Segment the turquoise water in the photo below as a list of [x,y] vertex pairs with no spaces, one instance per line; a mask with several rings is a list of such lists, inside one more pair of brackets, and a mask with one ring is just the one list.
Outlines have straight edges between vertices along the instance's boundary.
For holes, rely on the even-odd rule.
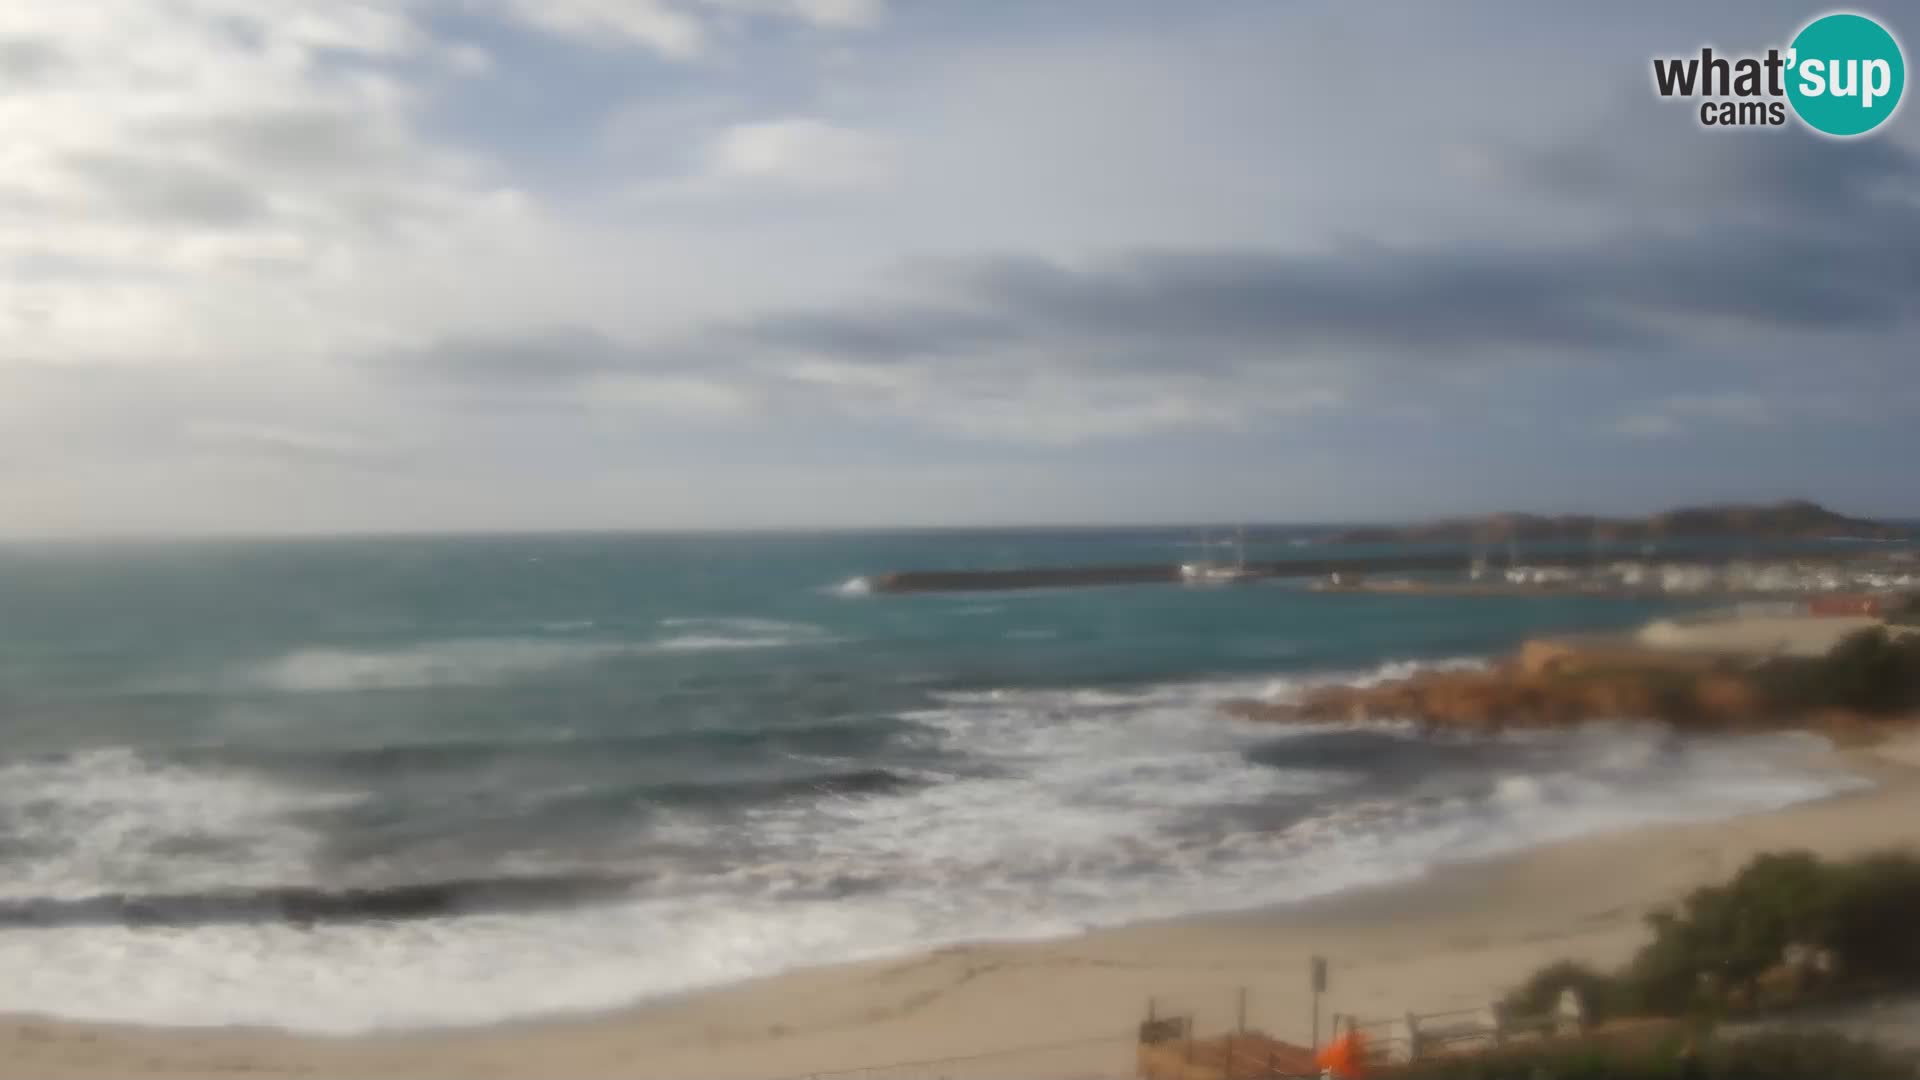
[[[1430,742],[1399,728],[1333,732],[1231,722],[1217,706],[1232,697],[1284,698],[1315,682],[1378,678],[1421,664],[1472,662],[1537,632],[1634,625],[1664,610],[1646,602],[1581,598],[1455,598],[1317,594],[1283,582],[1203,591],[1168,586],[917,596],[861,596],[845,583],[881,570],[1191,559],[1190,532],[1114,531],[405,539],[29,546],[0,549],[0,960],[23,976],[0,988],[0,1007],[169,1023],[257,1022],[337,1030],[465,1022],[620,1004],[778,971],[964,939],[1047,936],[1142,918],[1272,903],[1417,873],[1434,862],[1630,822],[1731,813],[1820,794],[1833,779],[1787,772],[1761,744],[1680,742],[1629,726],[1552,738]],[[1300,550],[1281,538],[1248,551],[1256,559]]]

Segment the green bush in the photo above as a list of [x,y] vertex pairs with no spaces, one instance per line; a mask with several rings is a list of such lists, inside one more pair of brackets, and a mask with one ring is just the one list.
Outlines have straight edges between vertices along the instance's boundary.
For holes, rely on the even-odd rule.
[[1891,635],[1882,627],[1869,627],[1845,637],[1822,658],[1782,658],[1769,661],[1758,669],[1755,677],[1766,694],[1778,704],[1797,709],[1839,707],[1868,712],[1888,712],[1920,707],[1920,634]]
[[1537,1017],[1553,1013],[1563,990],[1570,988],[1576,992],[1587,1015],[1598,1021],[1619,1014],[1622,994],[1619,980],[1577,962],[1563,960],[1540,969],[1523,985],[1506,996],[1500,1004],[1509,1016],[1521,1018]]
[[1905,985],[1920,984],[1920,859],[1906,853],[1885,853],[1831,868],[1826,919],[1821,941],[1835,950],[1840,958],[1844,974],[1853,978]]
[[1920,626],[1920,593],[1909,593],[1902,597],[1892,605],[1892,609],[1885,618],[1888,623],[1899,626]]
[[[1830,988],[1920,986],[1920,858],[1904,853],[1886,853],[1834,864],[1800,852],[1763,854],[1752,860],[1726,884],[1695,889],[1679,906],[1649,916],[1652,937],[1624,970],[1611,976],[1565,961],[1540,970],[1505,1000],[1513,1016],[1549,1013],[1563,988],[1574,987],[1591,1016],[1641,1015],[1672,1016],[1717,1012],[1730,1005],[1729,994],[1752,986],[1756,977],[1780,964],[1789,944],[1831,950],[1836,963]],[[1763,1004],[1746,995],[1746,1006]]]
[[1743,984],[1779,962],[1787,944],[1825,944],[1832,924],[1833,871],[1809,853],[1764,854],[1751,861],[1727,884],[1694,890],[1677,910],[1657,912],[1648,919],[1654,936],[1624,973],[1625,995],[1637,1011],[1669,1016],[1698,1006],[1701,975],[1711,975],[1727,987]]
[[1609,1045],[1603,1042],[1521,1044],[1489,1055],[1419,1061],[1397,1075],[1409,1080],[1913,1080],[1918,1074],[1910,1057],[1874,1044],[1820,1032],[1762,1034],[1731,1041],[1703,1040],[1696,1052],[1675,1039],[1655,1046]]

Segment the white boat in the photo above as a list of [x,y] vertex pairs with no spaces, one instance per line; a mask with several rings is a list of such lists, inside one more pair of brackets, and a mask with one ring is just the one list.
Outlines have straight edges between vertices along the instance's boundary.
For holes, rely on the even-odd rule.
[[1208,561],[1186,563],[1180,564],[1179,571],[1182,582],[1191,585],[1216,585],[1246,583],[1255,580],[1258,575],[1246,566],[1244,528],[1237,532],[1235,547],[1236,553],[1234,563],[1224,564]]

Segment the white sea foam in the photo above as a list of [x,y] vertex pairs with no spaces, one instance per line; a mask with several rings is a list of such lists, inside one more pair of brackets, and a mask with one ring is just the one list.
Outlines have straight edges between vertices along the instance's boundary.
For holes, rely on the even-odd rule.
[[78,897],[92,894],[272,884],[305,878],[319,837],[294,822],[297,814],[338,807],[354,800],[351,794],[293,790],[237,774],[149,763],[127,749],[88,751],[55,759],[20,761],[0,767],[0,816],[12,846],[5,876],[0,876],[0,897]]
[[269,662],[255,672],[252,680],[265,688],[288,692],[320,692],[485,684],[561,667],[587,663],[632,650],[630,645],[609,641],[562,641],[521,638],[474,638],[421,643],[384,650],[370,650],[315,647],[296,650]]
[[732,637],[711,635],[689,634],[666,638],[654,643],[654,647],[661,650],[674,652],[774,648],[795,644],[804,639],[776,637]]
[[825,645],[838,643],[840,639],[833,637],[824,628],[811,624],[764,618],[714,616],[710,617],[673,617],[660,620],[660,626],[677,632],[652,644],[652,648],[672,652],[775,648],[800,645]]
[[660,625],[664,627],[710,633],[773,636],[795,638],[828,636],[825,629],[814,624],[756,617],[712,616],[684,616],[660,619]]
[[[674,842],[727,854],[747,835],[753,854],[717,859],[713,870],[679,869],[633,901],[583,909],[295,929],[275,924],[177,930],[109,928],[0,931],[0,1007],[106,1019],[180,1024],[255,1023],[327,1030],[486,1022],[539,1012],[597,1009],[817,963],[875,956],[963,940],[1049,937],[1132,920],[1259,905],[1416,876],[1437,862],[1491,854],[1607,828],[1734,815],[1821,796],[1859,782],[1794,762],[1804,738],[1676,739],[1651,726],[1609,725],[1513,741],[1510,757],[1384,788],[1355,764],[1316,765],[1309,742],[1289,768],[1284,749],[1320,730],[1222,720],[1216,706],[1231,697],[1290,695],[1319,679],[1232,679],[1123,688],[1023,689],[944,694],[903,718],[924,748],[984,766],[959,778],[927,772],[929,784],[881,795],[767,804],[721,824],[681,816]],[[139,817],[156,814],[168,831],[223,830],[249,840],[258,876],[300,879],[306,843],[287,815],[309,797],[215,774],[157,771],[120,758],[86,759],[67,773],[0,777],[0,798],[47,798],[73,784],[82,794],[51,810],[54,818],[99,813],[93,860],[67,864],[60,874],[108,880]],[[134,861],[152,873],[188,872],[171,863]]]
[[827,591],[845,597],[863,597],[871,594],[872,588],[870,580],[865,577],[857,576],[829,587]]
[[[280,692],[313,693],[491,684],[620,657],[659,652],[678,653],[836,643],[822,628],[808,624],[749,618],[675,618],[662,620],[660,626],[676,632],[655,640],[636,641],[586,638],[466,638],[424,642],[381,650],[317,647],[297,649],[273,659],[245,674],[245,683]],[[589,628],[590,622],[559,624],[570,630]]]

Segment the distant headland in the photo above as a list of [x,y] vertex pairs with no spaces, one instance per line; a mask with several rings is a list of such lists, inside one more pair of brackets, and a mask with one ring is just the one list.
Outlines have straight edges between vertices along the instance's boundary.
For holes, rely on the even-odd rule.
[[1808,500],[1790,500],[1769,504],[1726,504],[1683,507],[1639,518],[1611,518],[1588,515],[1542,515],[1507,513],[1403,525],[1364,526],[1338,530],[1320,538],[1327,543],[1479,543],[1515,541],[1552,541],[1645,542],[1682,538],[1860,539],[1885,540],[1906,538],[1910,531],[1892,524],[1844,515]]

